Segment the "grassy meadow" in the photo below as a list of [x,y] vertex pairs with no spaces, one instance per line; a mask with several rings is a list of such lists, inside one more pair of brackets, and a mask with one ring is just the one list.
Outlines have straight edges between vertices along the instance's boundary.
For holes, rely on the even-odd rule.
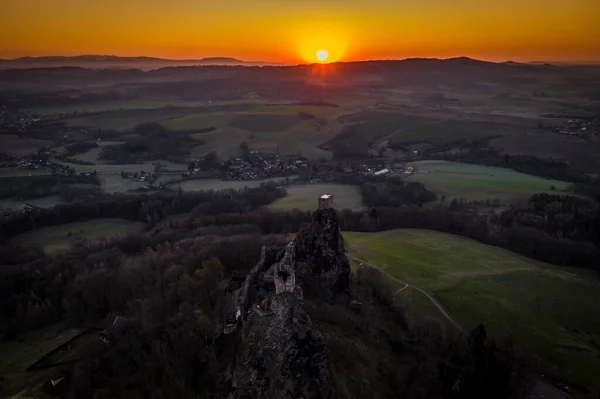
[[464,140],[479,140],[500,135],[514,135],[528,132],[532,128],[503,123],[453,119],[431,118],[403,113],[376,110],[372,110],[341,117],[340,120],[347,123],[356,123],[355,129],[357,133],[348,138],[353,146],[357,148],[370,145],[377,137],[386,136],[390,137],[392,145],[399,145],[420,142],[427,142],[437,146]]
[[[201,157],[215,150],[218,156],[223,160],[240,155],[239,145],[246,140],[251,149],[274,153],[278,150],[281,155],[303,155],[310,159],[330,159],[332,154],[317,147],[341,131],[341,123],[335,119],[346,112],[343,108],[305,105],[274,105],[242,104],[232,103],[218,106],[200,107],[174,107],[159,109],[124,109],[72,118],[65,120],[69,126],[96,129],[111,130],[123,133],[141,124],[155,122],[174,132],[188,132],[192,138],[198,140],[199,144],[190,149],[190,157]],[[311,114],[320,119],[322,126],[316,126],[315,121],[301,117],[300,113]],[[83,156],[87,162],[96,155],[97,151]],[[205,133],[196,133],[211,127],[217,130]]]
[[69,329],[61,324],[56,324],[48,327],[31,331],[18,340],[5,340],[0,343],[0,353],[2,353],[2,362],[0,362],[0,373],[3,377],[2,386],[2,392],[23,392],[25,396],[17,395],[13,397],[29,398],[27,392],[31,391],[32,397],[38,397],[39,387],[56,374],[56,368],[39,369],[34,372],[28,372],[27,368],[44,356],[76,335],[78,331]]
[[95,219],[84,222],[78,222],[55,226],[39,228],[29,232],[18,235],[10,240],[14,243],[22,245],[37,245],[42,247],[45,253],[51,254],[63,251],[69,248],[70,241],[74,238],[80,237],[89,239],[110,238],[143,231],[144,223],[128,221],[123,219]]
[[0,134],[0,151],[12,157],[20,157],[35,153],[42,147],[48,147],[52,145],[52,141],[20,136],[11,134]]
[[511,169],[485,166],[481,165],[444,162],[435,163],[429,162],[425,164],[415,165],[415,172],[406,181],[421,181],[427,188],[452,198],[464,198],[468,200],[500,199],[507,200],[526,198],[535,193],[542,192],[551,192],[552,185],[557,192],[568,189],[569,183],[542,178],[517,172]]
[[[600,369],[600,320],[596,317],[600,310],[600,304],[595,298],[600,286],[597,276],[578,269],[557,267],[533,260],[500,248],[486,245],[459,236],[424,230],[403,229],[376,233],[344,233],[348,251],[351,255],[375,265],[401,280],[430,292],[465,330],[470,330],[482,322],[490,334],[503,339],[510,338],[518,346],[538,357],[545,372],[568,377],[572,381],[590,388],[599,387],[596,371]],[[410,319],[443,318],[417,291],[408,288],[398,293],[397,298],[406,308]]]
[[[184,191],[201,191],[216,190],[233,189],[238,190],[246,188],[254,188],[260,186],[260,184],[268,182],[279,182],[284,180],[286,178],[271,178],[273,179],[255,180],[230,180],[208,179],[200,179],[186,180],[170,184],[169,186],[174,189],[180,188]],[[290,176],[289,179],[294,179],[294,176]]]
[[334,194],[334,205],[337,210],[345,209],[360,210],[365,208],[362,202],[362,197],[359,187],[355,186],[331,183],[329,184],[295,185],[286,188],[287,196],[279,199],[270,205],[269,208],[278,210],[297,209],[304,211],[314,211],[317,207],[317,200],[320,195],[324,193],[330,193]]

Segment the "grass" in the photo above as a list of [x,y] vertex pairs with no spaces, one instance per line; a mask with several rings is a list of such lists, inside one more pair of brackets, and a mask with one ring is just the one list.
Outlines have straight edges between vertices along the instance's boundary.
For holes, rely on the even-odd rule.
[[176,108],[172,109],[148,110],[129,110],[119,111],[97,114],[76,118],[66,120],[67,126],[82,127],[86,127],[94,129],[115,130],[121,131],[131,129],[140,124],[163,121],[172,118],[177,118],[193,112],[193,108]]
[[540,134],[512,137],[503,137],[495,138],[489,141],[489,145],[502,153],[513,155],[531,155],[543,158],[564,159],[575,167],[581,170],[590,172],[597,171],[600,167],[600,144],[583,139],[579,137],[575,137],[568,135],[548,133],[540,133]]
[[199,130],[207,128],[220,126],[226,123],[226,114],[217,114],[212,113],[208,114],[196,114],[185,116],[180,118],[172,119],[162,122],[161,124],[168,129],[174,131],[184,131]]
[[56,226],[40,228],[14,237],[11,241],[17,244],[26,245],[38,245],[42,247],[47,254],[57,253],[68,249],[70,241],[73,237],[83,237],[89,239],[97,239],[103,237],[108,238],[120,235],[121,236],[142,231],[144,227],[143,223],[129,221],[122,219],[95,219],[89,221],[72,223]]
[[[140,124],[154,122],[159,123],[173,132],[191,132],[190,136],[202,143],[190,149],[190,157],[201,157],[215,150],[221,161],[241,155],[240,144],[247,139],[251,149],[274,153],[278,150],[281,155],[301,155],[311,159],[331,159],[331,153],[317,148],[320,144],[335,136],[343,126],[334,118],[344,112],[341,108],[297,105],[272,106],[252,104],[228,104],[223,106],[153,109],[136,109],[111,112],[68,119],[67,124],[72,126],[124,131],[131,129]],[[314,120],[303,119],[297,115],[301,112],[308,113],[328,120],[324,126],[317,126]],[[95,151],[81,156],[88,162],[100,151]],[[217,130],[207,133],[192,133],[212,126]]]
[[295,115],[269,113],[261,114],[258,113],[254,114],[245,114],[237,116],[229,122],[229,126],[239,129],[255,133],[271,132],[284,131],[302,122],[302,119]]
[[280,181],[285,178],[272,178],[274,179],[256,180],[248,180],[244,181],[236,180],[202,179],[187,180],[171,184],[170,187],[175,189],[180,188],[185,191],[199,191],[216,190],[233,189],[237,190],[245,188],[245,187],[252,188],[260,186],[260,184],[271,181]]
[[[570,381],[595,389],[599,388],[597,373],[600,368],[600,320],[596,317],[600,310],[600,304],[595,299],[600,288],[598,277],[578,269],[557,267],[533,260],[496,247],[486,245],[458,236],[426,230],[405,229],[376,233],[344,233],[348,250],[352,255],[378,266],[397,278],[429,291],[466,331],[482,323],[492,336],[512,339],[518,347],[537,356],[545,372],[566,377]],[[398,294],[398,298],[407,308],[407,313],[413,318],[442,316],[422,300],[414,290],[407,289]]]
[[77,331],[66,329],[61,323],[48,327],[32,331],[26,334],[18,340],[10,340],[0,342],[0,353],[2,353],[2,360],[0,363],[0,374],[3,378],[2,385],[2,394],[8,394],[17,393],[22,391],[29,392],[33,395],[39,395],[39,387],[49,378],[56,373],[56,369],[51,368],[38,370],[35,372],[27,372],[26,369],[42,357],[70,339],[76,335]]
[[64,203],[64,202],[59,195],[53,195],[49,196],[24,200],[19,200],[12,198],[0,199],[0,208],[9,209],[19,210],[23,208],[28,204],[43,208],[49,208]]
[[272,114],[281,114],[298,115],[298,113],[304,113],[313,115],[320,118],[334,118],[344,114],[346,111],[344,109],[337,107],[322,106],[306,105],[264,105],[256,108],[256,112],[262,112]]
[[0,151],[14,157],[22,157],[36,152],[43,147],[49,147],[53,144],[51,141],[18,136],[10,134],[0,134]]
[[250,133],[230,127],[221,127],[214,131],[206,133],[198,133],[192,134],[189,136],[203,143],[193,147],[190,151],[190,156],[196,158],[200,158],[215,150],[220,160],[226,160],[232,157],[241,156],[240,144],[250,137]]
[[[202,114],[214,114],[249,111],[255,108],[255,104],[226,104],[222,105],[201,107],[168,107],[156,109],[139,109],[121,110],[85,116],[66,120],[67,126],[86,127],[96,129],[116,130],[121,131],[131,129],[140,124],[155,122],[159,122],[166,123],[171,120],[177,120],[187,116],[192,116]],[[185,124],[189,122],[174,122],[176,127],[178,123]]]
[[287,196],[279,199],[269,206],[272,209],[297,209],[305,211],[313,211],[317,206],[317,200],[318,196],[324,193],[330,193],[334,194],[334,204],[337,209],[345,209],[360,210],[365,208],[362,202],[362,197],[359,187],[355,186],[338,184],[315,184],[311,185],[298,185],[287,187]]
[[418,166],[413,175],[409,177],[406,181],[420,181],[428,188],[450,197],[472,200],[494,199],[509,200],[528,197],[534,193],[551,191],[551,186],[555,187],[556,191],[566,190],[569,184],[564,182],[542,178],[517,172],[511,169],[484,166],[472,164],[452,163],[431,163]]
[[349,141],[352,148],[368,147],[377,137],[390,136],[392,145],[399,145],[420,142],[426,142],[436,145],[440,145],[467,140],[478,140],[493,136],[522,134],[528,132],[531,128],[503,123],[477,121],[436,119],[394,112],[378,111],[365,111],[339,118],[341,121],[357,123],[355,127],[357,133],[345,139]]
[[107,101],[81,102],[68,104],[64,104],[37,106],[32,107],[31,111],[41,115],[47,115],[57,113],[69,113],[81,111],[94,112],[98,112],[113,111],[127,109],[153,109],[167,107],[177,105],[187,105],[186,103],[168,98],[141,98],[137,99],[111,100]]

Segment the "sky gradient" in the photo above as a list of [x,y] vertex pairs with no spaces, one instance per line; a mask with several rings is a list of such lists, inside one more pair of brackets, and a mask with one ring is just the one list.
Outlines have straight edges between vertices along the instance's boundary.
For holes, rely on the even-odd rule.
[[149,56],[184,59],[218,56],[227,56],[249,60],[291,63],[316,62],[316,51],[324,49],[329,52],[331,61],[420,57],[440,57],[466,56],[495,61],[534,61],[539,60],[562,61],[600,61],[600,0],[270,0],[1,0],[0,27],[0,58],[51,55],[110,54],[125,56]]

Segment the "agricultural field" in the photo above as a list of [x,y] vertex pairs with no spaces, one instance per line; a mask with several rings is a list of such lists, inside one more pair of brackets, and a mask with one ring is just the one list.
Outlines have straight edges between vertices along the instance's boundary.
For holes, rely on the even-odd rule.
[[[600,310],[600,304],[595,300],[600,284],[597,276],[583,270],[553,266],[524,257],[506,250],[480,243],[460,236],[424,230],[402,229],[379,233],[343,233],[350,255],[375,265],[401,280],[424,289],[434,296],[448,312],[466,331],[483,323],[490,334],[502,339],[509,338],[518,346],[536,355],[547,373],[567,376],[572,381],[590,388],[599,388],[596,371],[600,369],[600,320],[596,317]],[[413,289],[408,288],[398,293],[397,298],[406,308],[410,319],[418,319],[436,317],[442,319],[441,314],[424,300],[425,296]]]
[[8,134],[0,134],[0,152],[2,152],[13,157],[20,157],[35,153],[42,147],[49,147],[53,144],[51,141],[31,138]]
[[517,172],[511,169],[491,167],[481,165],[446,162],[431,163],[415,165],[415,171],[406,181],[420,181],[429,189],[449,198],[463,198],[470,200],[501,199],[505,201],[526,198],[535,193],[542,192],[553,192],[552,185],[557,193],[566,190],[570,184],[564,182],[542,178]]
[[241,156],[241,151],[240,144],[250,137],[251,133],[228,127],[220,127],[217,130],[205,133],[196,133],[189,135],[194,139],[202,143],[191,148],[190,152],[190,156],[194,158],[200,158],[214,151],[221,160],[226,160],[232,157],[237,157]]
[[166,128],[172,131],[191,131],[198,130],[225,125],[227,122],[227,114],[225,113],[217,114],[219,113],[202,113],[200,114],[194,114],[174,119],[170,119],[160,123]]
[[[220,159],[224,160],[240,155],[240,143],[247,141],[250,149],[271,153],[278,152],[282,155],[301,155],[311,159],[331,159],[331,153],[318,148],[319,145],[333,137],[340,132],[342,125],[334,118],[347,112],[341,108],[320,106],[298,105],[229,104],[220,106],[179,108],[169,108],[153,110],[134,109],[92,115],[66,120],[70,126],[106,129],[125,132],[140,124],[152,122],[157,122],[173,132],[191,132],[190,136],[202,143],[191,148],[190,157],[201,157],[215,150]],[[80,155],[76,158],[88,162],[100,151],[94,149],[88,153]],[[314,120],[300,117],[299,113],[311,114],[319,118],[324,125],[319,127]],[[217,128],[213,131],[204,133],[194,133],[209,128]]]
[[269,208],[279,210],[298,209],[304,211],[313,211],[317,206],[317,198],[324,193],[332,193],[334,196],[334,206],[338,209],[345,209],[360,210],[365,208],[362,202],[362,197],[359,187],[355,186],[330,183],[332,184],[305,184],[286,187],[287,195],[277,200],[269,206]]
[[228,123],[232,127],[248,131],[255,133],[284,131],[302,122],[302,119],[296,115],[280,114],[266,114],[255,113],[239,115]]
[[165,107],[186,106],[193,106],[197,104],[184,102],[164,97],[166,98],[148,98],[126,99],[118,99],[106,101],[82,102],[52,105],[46,105],[34,106],[28,110],[39,115],[47,115],[59,113],[66,114],[77,112],[102,112],[126,110],[157,109]]
[[25,200],[19,200],[11,198],[0,199],[0,209],[6,209],[19,210],[24,208],[26,204],[30,204],[37,207],[44,208],[48,208],[65,203],[58,195],[52,195],[50,196],[36,198]]
[[99,160],[98,158],[103,147],[113,145],[117,145],[124,144],[124,142],[112,141],[98,141],[95,143],[99,146],[97,148],[93,148],[83,153],[73,155],[72,158],[80,161],[97,164],[103,164],[104,162],[103,160]]
[[488,145],[503,154],[514,155],[530,155],[542,158],[562,159],[568,162],[576,168],[590,173],[594,173],[600,170],[600,143],[595,143],[581,138],[563,134],[545,133],[512,137],[500,137],[492,139],[488,142]]
[[310,114],[320,118],[330,119],[338,117],[348,112],[348,111],[340,107],[307,105],[261,105],[256,108],[255,112],[274,114],[282,114],[297,115],[300,113]]
[[[28,372],[27,368],[44,356],[70,339],[77,335],[78,331],[69,329],[60,323],[46,328],[31,331],[18,340],[5,340],[0,343],[0,353],[2,353],[2,362],[0,362],[0,374],[3,378],[2,385],[2,392],[26,392],[30,391],[38,396],[37,389],[49,378],[53,377],[57,370],[53,368],[41,369],[34,372]],[[26,395],[21,398],[30,397]]]
[[214,114],[232,112],[239,112],[252,110],[255,106],[254,104],[227,104],[225,105],[198,107],[168,107],[157,109],[135,109],[109,112],[89,115],[65,120],[69,126],[82,127],[97,129],[124,131],[131,129],[138,125],[146,123],[157,122],[166,123],[171,120],[175,120],[189,116],[204,114]]
[[172,118],[178,118],[194,111],[183,108],[176,108],[174,109],[146,110],[128,110],[105,113],[95,114],[75,118],[66,120],[68,126],[89,128],[94,129],[112,130],[123,131],[131,129],[138,125],[146,123],[156,122]]
[[[171,184],[168,186],[174,189],[180,188],[185,191],[199,191],[216,190],[233,189],[237,190],[245,188],[254,188],[260,186],[260,184],[268,182],[279,182],[284,180],[286,178],[272,178],[274,179],[256,180],[248,180],[246,181],[236,180],[201,179],[187,180]],[[294,179],[294,176],[290,176],[289,179]]]
[[0,168],[0,178],[9,177],[20,177],[43,176],[52,176],[52,171],[44,168],[34,169],[23,169],[15,167],[8,167],[6,168]]
[[425,142],[435,145],[442,145],[454,142],[469,140],[479,140],[494,136],[523,134],[529,132],[531,128],[524,126],[515,125],[504,123],[439,118],[435,119],[427,117],[394,112],[387,112],[378,110],[361,112],[339,118],[343,123],[358,123],[354,126],[356,133],[349,137],[354,147],[368,146],[377,138],[383,136],[390,136],[392,146],[418,142]]
[[96,219],[84,222],[78,222],[49,227],[45,227],[21,234],[11,239],[12,243],[23,245],[40,245],[47,254],[51,254],[63,251],[69,248],[70,241],[74,238],[85,238],[89,239],[110,238],[143,231],[144,225],[143,223],[129,221],[122,219]]

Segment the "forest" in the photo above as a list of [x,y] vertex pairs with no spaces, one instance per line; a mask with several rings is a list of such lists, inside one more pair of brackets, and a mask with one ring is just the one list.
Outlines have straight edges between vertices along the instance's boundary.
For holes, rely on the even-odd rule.
[[[287,235],[311,228],[313,212],[265,210],[264,206],[286,194],[273,183],[253,189],[143,195],[136,198],[117,195],[18,214],[1,224],[4,240],[31,229],[97,218],[117,217],[147,223],[147,232],[95,241],[74,237],[69,251],[50,256],[37,247],[22,247],[5,242],[0,247],[0,293],[2,339],[18,339],[28,332],[60,323],[86,331],[104,325],[117,315],[123,315],[128,321],[128,333],[111,345],[95,347],[66,369],[68,397],[123,398],[160,397],[226,398],[231,393],[226,376],[235,359],[241,338],[220,335],[216,328],[221,322],[227,283],[234,276],[243,275],[259,261],[262,245],[283,249]],[[333,369],[335,390],[344,398],[374,397],[443,398],[523,398],[531,388],[535,362],[508,343],[489,338],[483,325],[460,337],[436,324],[409,324],[394,299],[394,292],[378,271],[359,267],[351,280],[349,294],[327,302],[310,288],[304,291],[305,308],[317,329],[323,330]],[[552,263],[600,270],[598,240],[599,209],[596,203],[577,197],[543,194],[532,196],[527,203],[498,215],[476,214],[461,206],[418,206],[431,195],[421,187],[371,180],[374,192],[368,212],[337,211],[341,231],[378,231],[400,228],[422,228],[458,234]],[[166,216],[189,212],[187,218],[163,223]]]

